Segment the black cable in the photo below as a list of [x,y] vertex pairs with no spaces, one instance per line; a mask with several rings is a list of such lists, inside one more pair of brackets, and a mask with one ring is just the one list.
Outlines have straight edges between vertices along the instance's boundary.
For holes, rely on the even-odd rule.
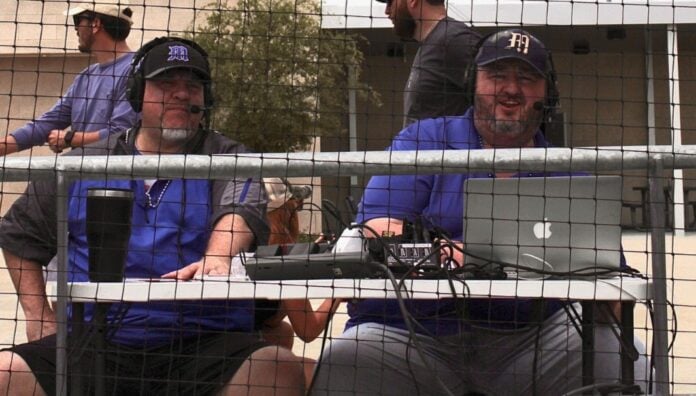
[[[405,324],[409,333],[409,336],[413,343],[419,356],[426,367],[426,369],[432,373],[437,384],[445,394],[449,395],[453,395],[453,394],[442,381],[438,374],[426,359],[425,354],[419,340],[418,339],[411,320],[404,320]],[[385,264],[372,261],[370,264],[380,268],[385,273],[392,284],[399,308],[404,318],[411,317],[405,305],[404,299],[401,293],[399,285],[390,269]],[[413,382],[417,384],[417,380]]]
[[539,346],[541,331],[543,324],[543,320],[540,320],[536,328],[534,346],[534,352],[532,366],[532,392],[533,396],[538,395],[537,372],[538,360],[539,350]]
[[[465,255],[490,263],[499,265],[505,268],[509,268],[526,271],[542,275],[546,275],[550,277],[560,277],[564,279],[571,275],[580,276],[591,276],[606,275],[614,273],[620,273],[636,277],[644,277],[635,270],[629,267],[623,268],[618,268],[606,266],[596,266],[589,268],[584,268],[566,272],[545,270],[526,266],[518,264],[495,260],[475,254],[468,250],[459,246],[446,235],[442,235],[441,238],[446,240],[453,248]],[[593,271],[590,273],[583,273],[588,271]],[[604,271],[596,271],[598,269]]]
[[677,336],[678,334],[678,326],[676,308],[674,304],[670,300],[666,300],[667,304],[671,306],[672,312],[673,321],[674,323],[672,333],[672,339],[667,349],[667,354],[671,351],[674,344]]

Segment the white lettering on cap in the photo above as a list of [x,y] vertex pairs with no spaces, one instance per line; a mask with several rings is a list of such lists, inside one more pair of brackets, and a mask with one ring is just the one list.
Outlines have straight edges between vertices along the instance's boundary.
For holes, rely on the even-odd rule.
[[520,33],[511,33],[511,36],[508,47],[505,49],[515,49],[520,52],[526,55],[528,52],[530,44],[530,38],[528,35],[524,35]]
[[173,45],[169,47],[169,56],[167,60],[169,62],[174,61],[189,62],[188,49],[187,47],[180,45]]

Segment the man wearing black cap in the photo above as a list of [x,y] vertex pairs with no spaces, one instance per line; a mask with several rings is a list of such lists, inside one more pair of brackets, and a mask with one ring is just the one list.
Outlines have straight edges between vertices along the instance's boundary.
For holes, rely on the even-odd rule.
[[10,133],[0,141],[0,155],[9,154],[47,143],[54,152],[60,152],[65,148],[82,146],[124,131],[136,121],[137,116],[125,99],[125,87],[127,74],[133,54],[126,41],[131,29],[133,13],[126,0],[103,3],[88,3],[69,9],[66,14],[71,16],[78,39],[78,47],[81,52],[89,54],[96,62],[78,74],[74,81],[58,102],[52,108],[37,119]]
[[[546,300],[542,305],[529,300],[479,299],[460,300],[444,297],[437,300],[405,300],[410,319],[404,319],[397,301],[389,299],[358,300],[349,304],[346,332],[327,348],[316,375],[315,394],[346,392],[361,394],[481,394],[500,395],[563,394],[581,386],[582,341],[563,308],[563,301]],[[482,42],[469,76],[473,85],[473,105],[462,117],[430,119],[408,126],[393,140],[390,150],[472,150],[489,148],[549,147],[539,128],[547,109],[557,106],[558,96],[550,54],[541,41],[523,29],[510,29],[491,35]],[[369,182],[360,205],[357,221],[380,235],[401,233],[405,219],[411,222],[420,221],[428,228],[444,230],[453,240],[463,241],[463,185],[466,178],[564,176],[559,173],[498,173],[473,172],[465,174],[374,176]],[[598,382],[616,381],[620,376],[620,346],[609,325],[597,325],[595,331],[595,377]],[[635,364],[635,381],[645,389],[646,365],[644,347],[635,345],[641,356]],[[450,254],[458,264],[463,264],[462,254]]]
[[445,116],[460,116],[469,105],[465,94],[464,71],[473,59],[475,46],[480,36],[464,23],[447,17],[447,11],[443,0],[376,0],[386,4],[385,13],[393,23],[395,33],[404,40],[417,40],[421,44],[412,63],[410,74],[404,90],[404,116],[403,127],[417,120]]
[[[270,393],[300,395],[304,392],[303,369],[297,358],[288,350],[267,344],[254,330],[253,300],[182,301],[122,304],[111,304],[107,314],[107,344],[105,356],[108,378],[97,379],[84,363],[81,371],[71,371],[72,375],[81,374],[92,390],[95,380],[104,380],[109,394],[211,394],[215,393],[244,394]],[[82,180],[71,185],[68,212],[69,236],[68,251],[69,281],[88,281],[88,248],[85,223],[86,196],[89,188],[113,188],[131,190],[134,197],[131,232],[125,266],[125,277],[185,280],[203,274],[229,274],[232,255],[266,242],[268,235],[265,213],[266,196],[259,180],[231,176],[228,180],[185,179],[117,180],[106,177],[101,180]],[[147,44],[136,54],[128,82],[127,98],[135,111],[142,111],[141,123],[112,139],[71,151],[68,155],[83,156],[97,155],[122,156],[185,154],[231,154],[245,152],[244,147],[205,127],[212,99],[210,70],[205,52],[193,42],[176,38],[158,38]],[[55,315],[47,299],[41,270],[57,252],[55,182],[34,182],[10,209],[0,226],[0,245],[26,317],[28,343],[0,351],[0,389],[11,394],[55,393]],[[94,350],[88,345],[82,352],[81,362],[91,362]],[[93,307],[85,307],[85,316],[88,321],[96,314]]]

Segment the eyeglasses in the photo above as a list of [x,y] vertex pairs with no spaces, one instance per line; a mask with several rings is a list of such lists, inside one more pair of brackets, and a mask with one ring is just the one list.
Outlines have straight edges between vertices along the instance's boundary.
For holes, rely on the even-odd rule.
[[74,15],[73,17],[74,25],[77,28],[80,24],[82,20],[86,20],[90,23],[93,19],[94,18],[90,16],[83,13],[83,14]]

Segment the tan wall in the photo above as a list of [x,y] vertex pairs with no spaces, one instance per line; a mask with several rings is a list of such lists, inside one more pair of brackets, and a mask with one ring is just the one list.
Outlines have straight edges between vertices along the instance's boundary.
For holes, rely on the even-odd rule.
[[[0,29],[3,33],[0,37],[0,53],[13,54],[60,53],[71,52],[78,47],[71,17],[63,15],[66,10],[77,5],[78,1],[3,0],[0,4]],[[160,35],[180,35],[191,27],[195,16],[198,22],[205,18],[207,6],[213,1],[207,0],[131,0],[129,3],[134,12],[132,32],[127,41],[132,48],[139,48],[143,42]],[[107,4],[113,4],[118,0],[95,0]],[[237,0],[221,0],[229,5],[236,4]]]

